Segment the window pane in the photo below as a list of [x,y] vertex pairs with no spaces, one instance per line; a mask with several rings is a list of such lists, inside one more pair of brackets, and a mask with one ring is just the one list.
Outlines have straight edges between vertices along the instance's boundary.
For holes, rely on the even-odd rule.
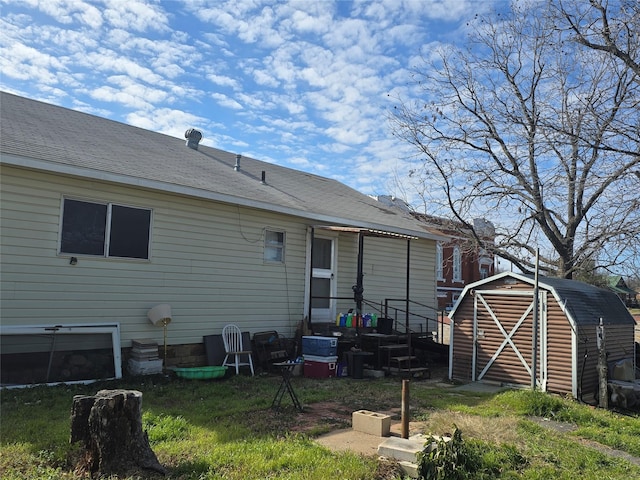
[[284,233],[282,232],[268,231],[267,229],[265,236],[265,241],[267,245],[272,246],[283,246],[284,238]]
[[326,269],[329,270],[331,269],[331,254],[332,240],[319,238],[314,238],[313,243],[312,268]]
[[265,238],[264,257],[265,261],[276,262],[284,262],[284,232],[271,231],[267,230],[265,234]]
[[455,247],[453,253],[453,279],[457,281],[462,280],[461,263],[461,253],[459,247]]
[[282,262],[283,258],[282,249],[278,248],[271,247],[267,247],[266,249],[265,247],[265,259],[266,261],[277,262]]
[[[330,297],[330,279],[320,278],[314,277],[312,281],[312,289],[311,293],[312,297]],[[312,308],[330,308],[330,298],[312,298],[311,304]]]
[[151,214],[150,210],[112,205],[109,256],[132,258],[148,259],[149,245],[150,219]]
[[94,255],[104,255],[105,231],[107,212],[107,205],[73,200],[65,199],[64,204],[61,243],[61,253],[83,254]]

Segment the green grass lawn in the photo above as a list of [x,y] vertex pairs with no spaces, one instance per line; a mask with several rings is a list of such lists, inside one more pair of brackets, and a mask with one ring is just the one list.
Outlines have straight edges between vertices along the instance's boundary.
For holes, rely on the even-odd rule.
[[[227,479],[389,479],[389,471],[382,471],[376,458],[331,451],[315,443],[312,438],[331,429],[350,425],[320,424],[305,433],[296,433],[297,413],[284,396],[282,411],[277,412],[269,408],[280,379],[273,376],[242,376],[213,381],[183,380],[157,376],[82,386],[39,387],[1,391],[0,477],[4,479],[83,479],[72,470],[77,447],[69,444],[72,398],[78,394],[94,394],[102,388],[134,389],[143,392],[143,424],[157,458],[169,471],[167,478],[188,480]],[[625,459],[607,455],[592,447],[595,441],[640,458],[640,415],[625,415],[595,409],[566,399],[537,392],[510,391],[492,395],[462,392],[435,383],[415,381],[410,384],[412,421],[422,421],[424,433],[442,435],[457,427],[467,442],[480,454],[485,470],[467,478],[580,479],[621,479],[640,478],[640,467]],[[381,411],[399,407],[401,402],[401,382],[392,378],[373,380],[293,378],[294,387],[304,405],[334,400],[344,412],[362,409]],[[570,431],[555,431],[532,417],[552,419],[574,425]]]

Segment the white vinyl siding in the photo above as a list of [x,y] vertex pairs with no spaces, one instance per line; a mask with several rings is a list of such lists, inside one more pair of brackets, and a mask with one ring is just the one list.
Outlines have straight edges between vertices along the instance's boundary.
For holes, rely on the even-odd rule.
[[[407,239],[364,237],[364,245],[363,272],[364,300],[381,302],[385,299],[406,299],[406,267]],[[412,240],[410,254],[411,264],[410,287],[409,296],[411,300],[433,307],[437,306],[436,299],[436,285],[434,276],[435,266],[435,241]],[[340,254],[338,277],[338,292],[351,291],[351,286],[356,284],[358,239],[356,235],[341,234],[338,242]],[[413,305],[411,311],[435,319],[434,310]],[[354,302],[341,300],[338,304],[338,313],[345,312],[350,308],[355,308]],[[404,303],[396,301],[392,306],[404,309]],[[372,311],[366,304],[363,308],[364,313]]]
[[[173,321],[168,328],[168,344],[201,343],[203,335],[218,334],[226,323],[238,323],[242,330],[256,331],[275,329],[285,335],[292,335],[303,316],[304,280],[306,225],[283,215],[144,190],[23,170],[3,165],[0,220],[2,248],[1,304],[3,325],[58,324],[97,322],[121,322],[122,347],[129,347],[131,339],[150,338],[163,342],[162,329],[154,327],[146,317],[147,310],[160,302],[172,305]],[[69,255],[57,255],[61,199],[66,195],[128,205],[146,205],[154,211],[152,239],[153,259],[149,262],[93,257],[79,257],[77,265],[69,265]],[[275,225],[287,235],[287,265],[263,263],[263,237],[267,225]]]

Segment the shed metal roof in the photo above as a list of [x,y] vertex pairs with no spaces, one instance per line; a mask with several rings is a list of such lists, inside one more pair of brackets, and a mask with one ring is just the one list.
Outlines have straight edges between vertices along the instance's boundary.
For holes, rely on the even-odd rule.
[[[551,292],[565,313],[573,321],[576,326],[598,325],[601,317],[604,325],[636,324],[633,317],[618,296],[610,290],[600,288],[578,281],[569,279],[539,276],[539,288],[545,289]],[[533,289],[535,283],[533,275],[525,275],[512,272],[504,272],[466,286],[448,317],[454,319],[457,308],[461,301],[470,291],[479,289],[484,285],[494,282],[502,278],[511,277],[531,285]]]
[[363,228],[435,240],[447,240],[446,236],[412,217],[409,213],[386,205],[335,180],[246,157],[241,158],[239,171],[234,170],[237,154],[202,145],[196,150],[187,147],[184,140],[61,107],[6,93],[0,91],[0,151],[2,163],[23,167],[113,182],[272,211],[309,219],[310,223]]

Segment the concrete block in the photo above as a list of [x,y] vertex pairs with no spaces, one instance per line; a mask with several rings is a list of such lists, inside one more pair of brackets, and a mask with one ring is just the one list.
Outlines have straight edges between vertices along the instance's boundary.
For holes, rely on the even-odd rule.
[[134,359],[129,359],[129,373],[133,375],[145,375],[158,374],[162,373],[163,363],[161,359],[157,360],[141,361],[137,361]]
[[407,476],[411,478],[417,478],[419,477],[418,472],[418,466],[415,462],[400,461],[398,463]]
[[352,427],[354,430],[373,435],[383,437],[390,436],[391,417],[388,415],[364,410],[360,410],[352,413]]
[[378,455],[384,456],[390,458],[396,459],[398,461],[402,461],[415,463],[417,459],[416,454],[424,449],[424,442],[417,440],[398,438],[400,437],[390,437],[378,446]]

